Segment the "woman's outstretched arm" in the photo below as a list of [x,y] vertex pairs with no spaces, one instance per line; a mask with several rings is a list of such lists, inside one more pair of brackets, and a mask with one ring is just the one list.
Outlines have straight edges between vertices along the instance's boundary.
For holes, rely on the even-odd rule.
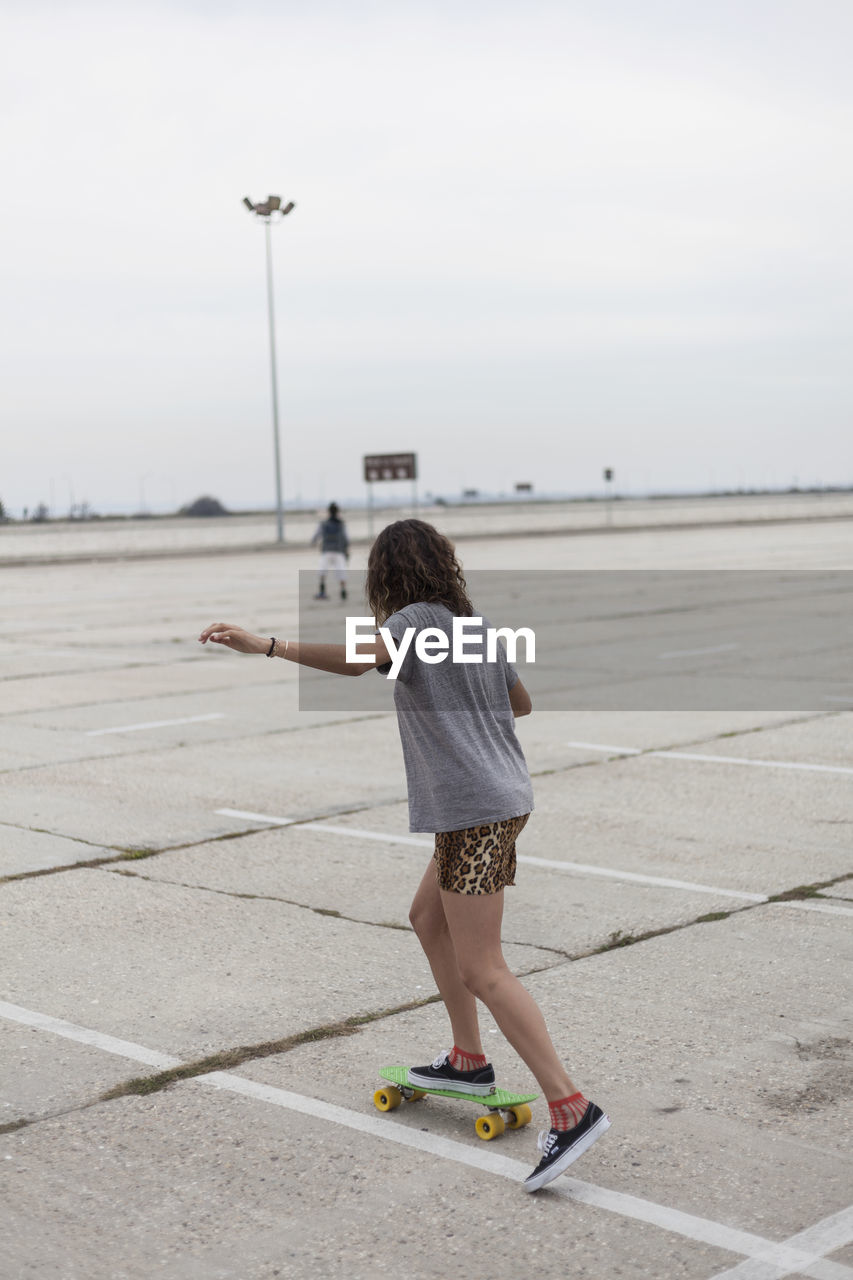
[[[273,655],[306,666],[336,674],[355,676],[392,661],[381,636],[375,635],[373,654],[365,653],[363,660],[357,663],[346,662],[346,648],[345,644],[305,643],[289,640],[276,640]],[[220,622],[211,624],[203,630],[199,637],[201,644],[209,642],[219,644],[239,652],[251,654],[268,654],[274,637],[256,635],[239,626]]]

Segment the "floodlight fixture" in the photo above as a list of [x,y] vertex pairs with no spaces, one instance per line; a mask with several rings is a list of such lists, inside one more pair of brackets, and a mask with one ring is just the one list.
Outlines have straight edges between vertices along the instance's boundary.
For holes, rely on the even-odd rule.
[[[269,195],[266,201],[254,205],[248,196],[242,199],[247,209],[261,219],[265,225],[268,309],[274,448],[274,454],[277,512],[277,539],[279,543],[284,543],[284,529],[279,428],[273,286],[272,253],[270,227],[273,221],[279,221],[293,210],[295,204],[291,200],[282,208],[280,195]],[[274,219],[273,214],[279,215]]]
[[282,207],[282,198],[277,195],[269,195],[266,200],[256,204],[251,201],[249,197],[244,197],[243,202],[247,209],[261,218],[270,219],[273,214],[278,214],[279,218],[286,216],[295,208],[295,202],[289,201]]

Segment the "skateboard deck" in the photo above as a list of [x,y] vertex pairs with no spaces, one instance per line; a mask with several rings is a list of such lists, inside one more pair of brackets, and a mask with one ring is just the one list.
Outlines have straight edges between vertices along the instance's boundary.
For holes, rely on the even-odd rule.
[[489,1140],[502,1134],[507,1127],[513,1129],[523,1127],[531,1121],[532,1115],[528,1104],[538,1098],[538,1094],[519,1094],[496,1088],[490,1094],[472,1094],[448,1089],[430,1088],[409,1084],[408,1077],[409,1068],[401,1065],[380,1068],[378,1075],[389,1083],[387,1087],[378,1089],[374,1094],[374,1104],[379,1111],[392,1111],[404,1101],[416,1101],[428,1094],[451,1099],[478,1103],[488,1112],[476,1120],[475,1129],[480,1139]]

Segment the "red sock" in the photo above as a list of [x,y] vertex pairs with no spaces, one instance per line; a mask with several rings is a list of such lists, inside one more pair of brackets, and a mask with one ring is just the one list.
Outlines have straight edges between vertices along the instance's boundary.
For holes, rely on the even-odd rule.
[[448,1057],[449,1064],[455,1069],[461,1071],[470,1071],[487,1066],[487,1059],[485,1055],[477,1055],[461,1050],[455,1044],[450,1051]]
[[576,1126],[583,1117],[589,1104],[582,1093],[578,1092],[571,1096],[549,1103],[551,1128],[560,1131],[566,1131]]

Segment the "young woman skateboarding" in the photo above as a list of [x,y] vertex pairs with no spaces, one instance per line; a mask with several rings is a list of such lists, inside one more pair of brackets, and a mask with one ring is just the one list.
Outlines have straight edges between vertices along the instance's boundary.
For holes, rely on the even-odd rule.
[[[344,644],[308,644],[255,635],[238,626],[215,622],[198,639],[343,675],[396,671],[394,694],[407,778],[411,831],[435,833],[435,852],[413,900],[409,918],[426,955],[449,1016],[454,1045],[428,1065],[409,1071],[409,1082],[486,1096],[496,1079],[482,1048],[476,1005],[477,998],[488,1008],[499,1028],[534,1075],[549,1105],[550,1128],[539,1135],[540,1162],[523,1184],[533,1192],[558,1176],[609,1128],[609,1118],[577,1090],[558,1057],[537,1003],[505,963],[500,943],[505,886],[515,884],[515,842],[533,807],[531,781],[513,720],[531,712],[531,699],[499,645],[495,661],[436,660],[442,636],[451,637],[454,618],[473,618],[474,612],[452,544],[429,524],[412,518],[389,525],[378,536],[369,555],[366,590],[369,608],[391,643],[376,632],[373,651],[348,664]],[[466,623],[466,653],[487,653],[476,646],[479,624]],[[427,629],[420,652],[435,655],[431,662],[416,653],[413,639]]]

